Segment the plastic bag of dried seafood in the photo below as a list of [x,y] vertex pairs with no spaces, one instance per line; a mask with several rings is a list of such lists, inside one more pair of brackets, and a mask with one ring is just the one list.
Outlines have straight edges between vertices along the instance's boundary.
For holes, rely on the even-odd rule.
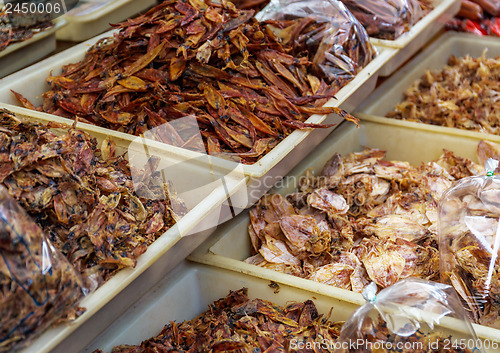
[[273,0],[255,16],[260,21],[265,21],[281,40],[284,47],[292,55],[298,58],[310,57],[315,73],[329,83],[341,79],[347,82],[374,58],[376,51],[370,42],[367,33],[359,22],[352,15],[341,2],[334,0]]
[[12,352],[26,345],[46,328],[57,320],[70,318],[75,314],[76,304],[85,293],[84,286],[80,276],[66,259],[57,249],[53,247],[39,227],[8,193],[4,187],[0,185],[0,352]]
[[500,329],[500,222],[500,177],[493,174],[498,166],[498,161],[490,158],[485,162],[486,176],[478,176],[465,178],[459,181],[443,195],[439,207],[439,236],[441,281],[450,284],[455,288],[474,322]]
[[432,0],[395,0],[391,1],[381,0],[341,0],[342,2],[361,23],[364,27],[369,35],[376,38],[392,40],[396,39],[404,33],[411,29],[412,26],[433,9]]
[[481,342],[477,338],[473,328],[455,292],[451,286],[415,278],[408,278],[382,290],[377,294],[377,285],[372,283],[363,290],[363,295],[367,302],[356,311],[343,326],[339,339],[335,344],[335,353],[357,352],[397,352],[401,353],[420,352],[480,352]]

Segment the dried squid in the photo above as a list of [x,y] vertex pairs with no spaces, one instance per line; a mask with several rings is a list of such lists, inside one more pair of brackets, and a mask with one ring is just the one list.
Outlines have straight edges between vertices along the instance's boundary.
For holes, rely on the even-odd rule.
[[439,279],[439,253],[437,247],[437,202],[453,181],[467,176],[484,174],[484,168],[468,159],[460,157],[446,150],[439,160],[413,167],[408,162],[384,160],[385,151],[374,149],[366,149],[361,152],[350,154],[343,158],[337,153],[328,162],[319,176],[313,176],[311,172],[299,180],[299,191],[284,197],[278,194],[266,194],[250,212],[250,222],[248,229],[254,255],[244,261],[249,263],[361,293],[366,285],[373,281],[380,287],[387,287],[404,278],[415,277],[431,280]]
[[[265,300],[259,299],[250,300],[247,294],[247,289],[243,288],[237,291],[231,292],[226,298],[222,298],[210,305],[211,308],[194,319],[180,323],[172,322],[164,327],[158,336],[146,340],[137,346],[126,345],[114,347],[112,353],[195,352],[234,352],[241,353],[264,352],[287,352],[296,350],[290,348],[291,345],[316,347],[315,352],[333,352],[328,343],[333,347],[336,339],[340,333],[341,323],[334,323],[319,314],[313,302],[309,300],[302,303],[291,303],[283,308]],[[99,349],[93,353],[103,353]]]
[[[0,181],[12,196],[28,212],[54,244],[85,278],[91,279],[94,284],[101,284],[120,269],[135,266],[137,257],[146,251],[147,247],[170,227],[183,214],[175,214],[172,207],[174,202],[180,205],[176,210],[182,210],[183,206],[173,193],[169,193],[168,186],[155,180],[154,173],[146,173],[139,189],[133,183],[129,165],[124,156],[116,154],[116,147],[112,141],[107,139],[98,147],[96,140],[83,131],[54,124],[49,126],[63,129],[63,134],[57,134],[47,126],[24,121],[5,110],[0,110]],[[166,200],[160,195],[170,195]],[[151,160],[151,166],[156,162]]]
[[[311,61],[307,56],[295,57],[287,53],[287,49],[271,30],[253,18],[254,10],[238,10],[232,3],[224,1],[220,3],[197,0],[167,0],[145,14],[114,26],[119,30],[112,38],[103,38],[88,50],[82,61],[64,66],[61,74],[47,79],[51,89],[43,94],[43,104],[36,108],[19,93],[14,93],[25,107],[42,111],[128,133],[138,135],[176,119],[195,115],[203,137],[206,151],[211,154],[224,153],[237,154],[243,163],[254,163],[294,130],[330,126],[304,123],[311,114],[328,114],[334,112],[355,122],[355,118],[337,108],[321,106],[339,90],[345,81],[328,83],[311,72]],[[160,141],[186,148],[193,148],[191,135],[183,136],[178,131],[153,137]]]

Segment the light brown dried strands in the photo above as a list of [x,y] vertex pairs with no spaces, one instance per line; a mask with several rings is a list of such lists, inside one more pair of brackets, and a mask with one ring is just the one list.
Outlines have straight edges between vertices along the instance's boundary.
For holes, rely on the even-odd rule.
[[469,56],[458,58],[451,56],[448,61],[448,65],[441,70],[435,71],[427,71],[423,77],[415,82],[405,93],[405,100],[397,105],[394,111],[388,113],[387,117],[430,124],[488,133],[498,135],[500,131],[500,58],[487,58],[483,55],[479,58],[473,58]]
[[[172,203],[177,201],[174,195],[168,194],[167,186],[155,179],[153,173],[142,180],[140,196],[135,191],[128,162],[124,157],[116,154],[116,145],[106,138],[99,147],[96,140],[82,131],[62,125],[63,134],[57,135],[46,126],[22,121],[3,109],[0,113],[0,181],[20,204],[38,223],[53,243],[82,274],[100,284],[121,268],[135,266],[137,257],[146,251],[146,247],[173,225],[178,217],[172,210]],[[165,200],[163,195],[169,195],[170,199]]]
[[[64,66],[61,75],[47,78],[52,89],[43,94],[43,104],[36,108],[19,94],[15,94],[24,106],[62,116],[132,134],[138,135],[175,119],[187,116],[196,116],[208,153],[213,154],[224,152],[237,154],[243,163],[254,163],[294,130],[322,126],[303,123],[312,114],[325,114],[336,112],[354,121],[353,117],[336,108],[320,107],[340,89],[340,84],[327,85],[325,81],[310,72],[310,63],[306,57],[295,58],[288,54],[273,33],[254,19],[252,10],[237,10],[231,2],[214,3],[197,0],[182,1],[167,0],[145,14],[118,25],[119,33],[112,38],[105,38],[89,49],[81,62]],[[160,141],[191,149],[192,138],[171,132],[161,136],[153,136]]]
[[83,294],[83,285],[80,276],[62,254],[49,244],[42,231],[19,205],[8,194],[7,190],[0,185],[0,353],[12,352],[27,344],[53,322],[71,311]]
[[[229,352],[242,353],[265,352],[290,352],[290,341],[295,340],[297,345],[304,345],[304,347],[316,347],[314,352],[331,352],[330,345],[324,342],[329,342],[333,348],[340,332],[341,324],[331,322],[326,318],[319,314],[313,302],[309,300],[302,303],[292,303],[283,308],[266,300],[258,299],[250,300],[247,294],[247,288],[242,288],[211,304],[209,309],[195,319],[178,323],[172,322],[164,327],[159,335],[144,341],[138,346],[125,345],[114,347],[112,353],[156,353],[179,352]],[[103,353],[99,349],[93,353]]]
[[250,212],[250,222],[248,229],[254,255],[244,261],[248,263],[347,289],[359,292],[372,280],[383,289],[401,279],[413,276],[431,280],[439,279],[439,254],[437,248],[437,204],[443,192],[451,186],[452,181],[467,176],[484,173],[483,168],[467,159],[459,157],[448,151],[437,161],[414,167],[407,162],[383,160],[386,152],[374,149],[367,149],[362,152],[350,154],[343,159],[338,153],[326,164],[320,176],[314,176],[310,173],[301,179],[298,192],[284,197],[278,194],[265,195]]

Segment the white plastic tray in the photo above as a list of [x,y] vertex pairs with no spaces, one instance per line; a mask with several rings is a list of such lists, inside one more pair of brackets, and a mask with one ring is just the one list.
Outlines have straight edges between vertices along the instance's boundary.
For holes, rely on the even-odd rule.
[[[262,195],[314,149],[335,127],[327,129],[298,130],[289,135],[270,152],[255,164],[241,166],[242,175],[251,176],[248,187],[249,193],[248,205],[252,205]],[[55,75],[59,74],[63,65],[81,60],[88,48],[101,38],[110,36],[114,31],[110,31],[78,45],[6,78],[0,83],[0,102],[16,105],[19,105],[14,96],[10,91],[11,89],[22,94],[34,104],[37,105],[41,103],[41,94],[51,88],[45,80],[51,72]],[[397,51],[396,49],[380,47],[378,56],[371,62],[348,84],[339,91],[325,106],[339,106],[348,111],[352,111],[374,90],[378,76],[378,71]],[[327,115],[313,115],[306,121],[310,123],[339,123],[342,119],[335,114]],[[198,153],[158,143],[167,151],[180,155],[187,160],[200,157]],[[211,158],[211,167],[234,170],[238,164],[225,161],[219,158]],[[289,152],[293,151],[293,155]]]
[[420,20],[407,32],[403,34],[398,38],[394,40],[387,40],[371,38],[372,43],[378,46],[384,46],[401,49],[380,71],[380,76],[389,76],[399,67],[414,55],[440,31],[444,28],[445,24],[451,20],[459,12],[461,0],[434,0],[434,9]]
[[156,0],[80,0],[79,6],[68,12],[64,17],[68,21],[68,26],[62,30],[57,31],[56,36],[58,40],[80,42],[93,37],[110,29],[110,24],[114,24],[125,20],[131,16],[135,15],[157,4]]
[[[208,237],[215,230],[213,220],[217,220],[220,215],[230,211],[225,199],[235,197],[240,189],[244,191],[246,180],[232,180],[226,177],[225,185],[182,195],[190,211],[152,244],[148,248],[146,252],[138,258],[136,268],[121,270],[98,289],[83,299],[80,305],[87,309],[83,315],[73,322],[53,327],[43,334],[28,347],[22,353],[67,352],[74,352],[73,345],[76,338],[81,342],[88,343],[113,321],[115,317],[173,268]],[[200,181],[208,183],[218,179],[220,175],[207,173],[204,167],[194,164],[184,164],[179,172],[184,175],[192,175],[184,178],[187,188],[194,180],[198,185]],[[117,143],[117,153],[130,152],[136,147],[130,146],[131,139],[122,138],[102,129],[78,124],[77,127],[88,132],[100,142],[108,136]],[[47,123],[48,121],[63,122],[61,118],[16,107],[8,107],[19,117],[34,121]],[[153,146],[148,146],[149,154],[159,156],[164,161],[173,157],[167,155]],[[104,313],[97,312],[106,305]],[[84,328],[85,335],[80,332],[79,327]]]
[[[269,287],[270,282],[265,280],[239,273],[190,263],[183,263],[158,284],[146,295],[121,315],[119,319],[105,331],[94,341],[82,350],[81,353],[89,353],[96,349],[101,349],[106,353],[110,352],[114,346],[122,344],[139,344],[144,340],[157,335],[169,321],[181,322],[185,320],[189,320],[204,312],[212,302],[227,295],[229,291],[247,287],[250,299],[259,298],[271,301],[281,306],[285,306],[291,302],[302,302],[309,299],[313,300],[320,314],[327,315],[332,307],[331,321],[345,321],[358,307],[354,304],[339,300],[314,291],[306,291],[281,284],[279,292],[274,294],[274,289]],[[449,325],[452,321],[444,319],[441,323]]]
[[500,142],[499,136],[471,131],[432,125],[389,118],[385,118],[386,114],[394,109],[404,98],[404,93],[414,82],[422,77],[427,70],[439,70],[445,67],[450,56],[462,57],[468,54],[474,57],[480,57],[486,49],[486,57],[493,57],[500,56],[500,38],[492,37],[480,37],[472,34],[452,32],[448,32],[442,36],[381,85],[368,97],[358,109],[355,115],[359,118],[383,122],[400,126],[406,126],[428,131],[467,136],[479,139],[487,139],[493,141]]
[[27,40],[9,45],[2,51],[0,51],[0,78],[8,75],[33,63],[39,60],[52,52],[56,49],[56,39],[55,34],[58,29],[62,28],[66,25],[66,21],[62,18],[54,19],[54,26],[41,32],[37,33]]
[[[451,135],[435,134],[402,126],[398,126],[362,121],[361,128],[357,129],[351,125],[343,123],[304,161],[294,168],[284,179],[280,186],[274,188],[273,192],[285,195],[296,192],[300,177],[310,170],[316,175],[320,173],[325,163],[337,152],[344,156],[352,152],[362,151],[364,146],[383,149],[387,151],[386,159],[391,160],[403,160],[415,165],[437,159],[442,153],[443,148],[453,151],[461,156],[477,160],[475,155],[478,139]],[[220,227],[214,235],[187,258],[193,261],[228,269],[304,289],[310,290],[344,300],[362,304],[363,300],[360,294],[304,279],[248,264],[242,261],[250,256],[251,244],[247,229],[249,222],[248,210],[234,219]],[[500,330],[489,328],[484,326],[476,325],[476,331],[481,339],[500,339]]]

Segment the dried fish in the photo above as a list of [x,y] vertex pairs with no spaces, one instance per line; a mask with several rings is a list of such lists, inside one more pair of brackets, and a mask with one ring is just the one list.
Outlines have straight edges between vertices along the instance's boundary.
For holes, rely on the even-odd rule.
[[[149,199],[138,195],[135,190],[128,162],[123,155],[117,155],[114,143],[106,138],[99,149],[96,140],[84,132],[67,126],[54,124],[47,126],[24,121],[5,110],[0,110],[0,181],[8,191],[33,218],[56,246],[85,278],[90,278],[96,284],[101,284],[122,268],[135,266],[137,257],[146,251],[146,247],[172,226],[181,214],[174,214],[172,203],[179,202],[166,186],[156,180],[153,173],[141,173],[137,170],[134,175],[145,175],[140,184],[141,195],[153,195]],[[63,134],[56,134],[50,127],[63,128]],[[169,195],[166,200],[163,195]]]
[[[314,352],[331,352],[335,342],[339,335],[342,323],[334,323],[319,313],[311,300],[289,304],[283,308],[266,300],[258,299],[251,300],[247,295],[247,288],[232,292],[227,297],[218,300],[209,306],[211,308],[194,319],[180,323],[172,322],[164,327],[160,334],[144,341],[138,346],[124,345],[113,347],[113,353],[139,352],[145,353],[162,352],[230,352],[242,353],[261,352],[284,352],[291,351],[291,342],[298,346],[309,347],[315,347]],[[93,353],[103,353],[99,349]]]
[[[330,86],[321,78],[314,75],[311,61],[307,57],[295,58],[287,53],[287,48],[270,30],[253,18],[254,10],[239,10],[230,2],[215,3],[190,0],[166,1],[142,15],[115,26],[120,31],[112,38],[104,38],[89,49],[82,61],[64,66],[61,75],[47,78],[52,89],[43,94],[43,103],[38,110],[128,133],[138,135],[175,119],[189,115],[196,116],[208,152],[216,153],[224,152],[238,155],[244,164],[254,163],[273,148],[277,143],[296,129],[322,128],[332,126],[304,123],[311,114],[326,114],[334,112],[349,120],[356,121],[354,117],[337,108],[320,107],[346,83],[345,79],[335,80]],[[16,96],[27,109],[34,107],[17,92]],[[157,135],[152,137],[166,143],[175,143],[172,139]],[[185,146],[191,137],[185,135],[180,146]],[[352,41],[348,44],[355,48],[359,43]]]
[[[414,168],[408,162],[383,160],[386,152],[374,149],[365,149],[364,151],[350,154],[344,158],[337,154],[325,165],[321,175],[314,177],[311,173],[300,179],[298,192],[284,197],[278,194],[266,194],[250,212],[249,234],[251,239],[253,256],[244,261],[248,263],[358,292],[372,281],[383,288],[391,285],[403,278],[412,277],[434,280],[439,279],[439,253],[437,249],[437,203],[453,181],[467,176],[484,174],[484,169],[467,158],[463,158],[445,150],[441,159]],[[484,153],[497,150],[490,146]]]
[[484,54],[478,58],[473,58],[467,54],[464,58],[449,57],[447,66],[440,70],[428,71],[404,93],[405,99],[395,107],[395,111],[388,112],[387,117],[398,119],[475,131],[497,135],[500,133],[500,101],[499,97],[500,87],[500,58],[486,58]]

